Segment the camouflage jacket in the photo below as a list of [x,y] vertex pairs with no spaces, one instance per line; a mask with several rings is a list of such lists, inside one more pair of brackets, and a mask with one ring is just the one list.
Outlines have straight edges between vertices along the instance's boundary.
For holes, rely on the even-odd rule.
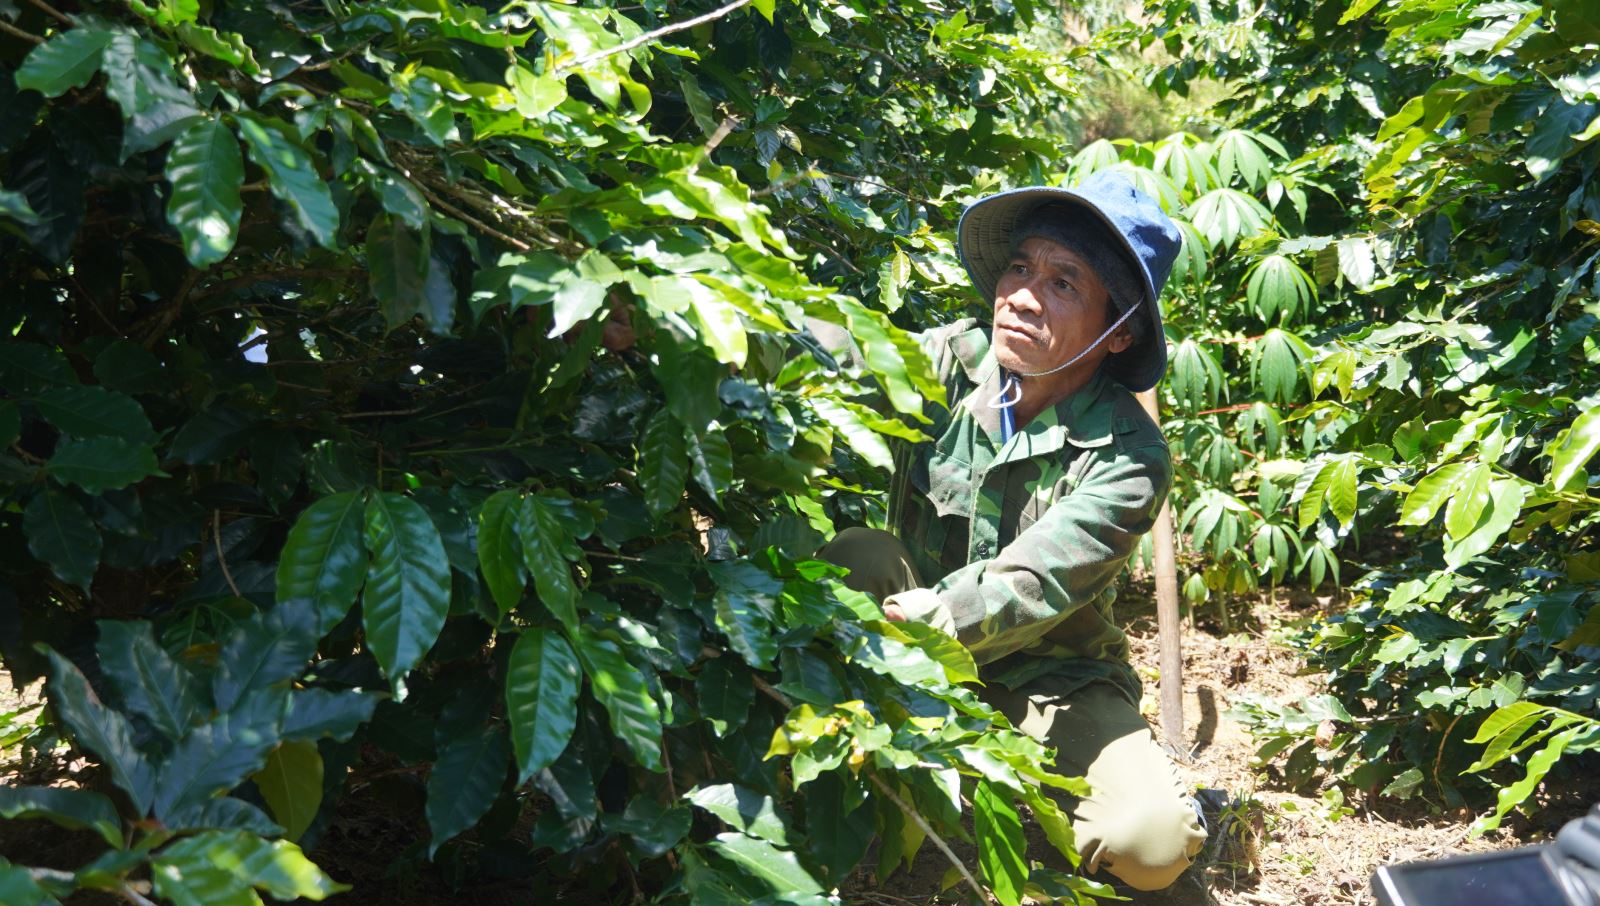
[[911,618],[943,628],[968,645],[986,678],[1014,688],[1040,675],[1053,674],[1076,686],[1097,679],[1109,679],[1138,696],[1138,681],[1128,665],[1128,642],[1112,614],[1116,578],[1157,515],[1171,483],[1172,467],[1166,439],[1132,394],[1101,373],[1073,395],[1044,410],[1002,446],[998,412],[987,404],[999,392],[1000,370],[989,348],[988,328],[967,319],[923,334],[922,340],[945,387],[950,408],[928,405],[932,441],[898,450],[888,523],[909,549],[922,580],[932,586],[893,596]]

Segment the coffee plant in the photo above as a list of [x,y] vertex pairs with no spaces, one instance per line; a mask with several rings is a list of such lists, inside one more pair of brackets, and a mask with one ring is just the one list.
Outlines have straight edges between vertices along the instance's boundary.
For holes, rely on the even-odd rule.
[[[0,788],[0,816],[93,832],[104,853],[77,866],[0,865],[0,900],[47,904],[83,888],[185,904],[327,897],[343,889],[308,857],[372,783],[394,791],[417,835],[396,842],[392,875],[432,862],[459,885],[491,874],[552,895],[678,903],[826,903],[875,847],[870,872],[884,879],[931,841],[965,889],[1015,905],[1025,892],[1080,902],[1104,887],[1035,866],[1018,817],[1025,807],[1067,859],[1075,852],[1067,819],[1040,787],[1080,788],[966,687],[976,670],[962,647],[926,627],[893,625],[811,554],[837,526],[881,520],[890,442],[919,440],[923,406],[941,391],[909,329],[974,306],[949,247],[954,217],[975,192],[1058,173],[1066,150],[1029,129],[1073,85],[1082,52],[1046,52],[1018,36],[1047,9],[1018,1],[949,9],[929,0],[577,5],[549,2],[61,2],[0,3],[0,238],[7,300],[0,313],[0,658],[19,684],[44,674],[49,708],[31,736],[39,758],[59,739],[92,764],[64,786]],[[844,327],[861,352],[843,365],[807,326]],[[976,876],[947,847],[958,837],[976,843]]]

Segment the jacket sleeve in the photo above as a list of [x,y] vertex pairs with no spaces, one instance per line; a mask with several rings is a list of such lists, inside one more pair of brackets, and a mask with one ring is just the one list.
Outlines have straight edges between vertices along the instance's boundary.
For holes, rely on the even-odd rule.
[[979,663],[990,662],[1034,643],[1052,626],[1094,600],[1115,579],[1143,535],[1150,529],[1171,484],[1172,465],[1167,448],[1159,443],[1100,458],[1075,489],[1052,505],[1035,523],[1022,532],[992,558],[976,561],[949,574],[932,589],[916,589],[890,598],[905,610],[908,618],[932,625],[954,635],[970,649]]

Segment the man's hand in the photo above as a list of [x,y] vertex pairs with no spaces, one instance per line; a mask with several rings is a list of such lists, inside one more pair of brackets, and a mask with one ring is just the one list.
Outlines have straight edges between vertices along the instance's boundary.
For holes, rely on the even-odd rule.
[[895,603],[885,603],[882,608],[886,620],[893,622],[908,622],[908,618],[901,606]]

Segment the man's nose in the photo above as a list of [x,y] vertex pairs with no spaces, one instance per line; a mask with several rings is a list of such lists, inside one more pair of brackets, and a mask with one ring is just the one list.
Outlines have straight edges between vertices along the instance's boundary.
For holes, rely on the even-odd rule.
[[1004,297],[1004,303],[1013,310],[1021,312],[1036,313],[1042,312],[1043,308],[1035,291],[1032,281],[1027,281],[1016,286]]

